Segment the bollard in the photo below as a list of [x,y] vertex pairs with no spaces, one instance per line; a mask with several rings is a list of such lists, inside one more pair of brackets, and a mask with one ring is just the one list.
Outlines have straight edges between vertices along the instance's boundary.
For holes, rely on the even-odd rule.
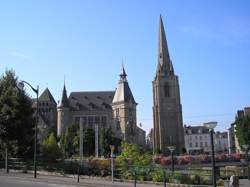
[[136,169],[134,172],[134,187],[136,187],[137,180],[136,175]]
[[77,173],[78,173],[77,181],[79,184],[79,175],[80,175],[79,171],[79,167],[78,165],[78,169]]
[[164,184],[164,187],[166,187],[166,171],[164,169],[164,182],[163,180]]

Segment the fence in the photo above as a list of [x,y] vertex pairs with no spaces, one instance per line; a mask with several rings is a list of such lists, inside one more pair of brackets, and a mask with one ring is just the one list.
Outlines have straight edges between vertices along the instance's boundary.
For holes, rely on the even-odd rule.
[[[179,183],[183,184],[206,185],[212,185],[212,172],[211,168],[200,168],[178,169],[173,172],[166,168],[154,165],[149,166],[123,165],[114,164],[114,180],[122,182],[123,181],[129,181],[133,182],[135,186],[139,182],[151,182],[166,185],[166,183]],[[85,176],[100,176],[105,178],[111,181],[111,165],[110,160],[89,160],[85,159],[82,166],[81,166],[79,161],[75,160],[64,160],[53,162],[37,162],[37,171],[55,172],[63,175],[67,174]],[[33,161],[26,161],[22,159],[16,159],[10,158],[8,161],[8,167],[11,173],[14,169],[14,171],[23,172],[29,172],[33,170]],[[240,167],[228,168],[224,167],[216,170],[218,178],[224,179],[228,179],[232,175],[243,177],[247,177],[247,167]],[[5,160],[0,160],[0,169],[5,169]]]

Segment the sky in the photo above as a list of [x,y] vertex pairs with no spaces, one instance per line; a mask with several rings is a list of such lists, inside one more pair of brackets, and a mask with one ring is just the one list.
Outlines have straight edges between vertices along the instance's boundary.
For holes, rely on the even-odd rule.
[[[0,2],[0,75],[4,73],[6,69],[14,69],[19,79],[27,81],[34,86],[39,85],[41,91],[48,87],[58,102],[63,87],[64,77],[68,94],[73,91],[90,91],[115,90],[119,77],[122,61],[126,70],[130,87],[138,104],[137,109],[137,121],[142,124],[142,128],[148,131],[153,125],[152,107],[153,103],[152,88],[152,81],[155,75],[157,59],[159,16],[163,18],[170,55],[175,71],[179,78],[184,125],[198,125],[210,121],[218,121],[217,130],[226,130],[233,121],[238,110],[250,105],[250,19],[250,1],[246,0],[206,0],[202,1],[194,0],[177,0],[173,1],[167,0],[78,0],[67,1],[61,0],[15,0],[9,0]],[[26,88],[30,95],[35,97],[31,89]]]

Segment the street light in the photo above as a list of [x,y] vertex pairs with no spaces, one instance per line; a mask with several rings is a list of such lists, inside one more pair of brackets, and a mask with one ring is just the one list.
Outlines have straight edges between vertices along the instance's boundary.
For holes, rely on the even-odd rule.
[[246,160],[248,175],[248,180],[250,180],[250,174],[249,161],[248,154],[250,146],[250,145],[245,144],[245,145],[242,146],[245,151],[246,156]]
[[204,126],[208,128],[210,132],[211,141],[212,157],[212,168],[213,182],[213,186],[216,187],[216,180],[215,165],[215,160],[214,145],[214,139],[213,135],[214,133],[214,129],[217,125],[217,122],[207,122],[209,123],[205,123]]
[[169,151],[170,149],[171,155],[171,171],[174,172],[174,157],[173,153],[175,149],[175,146],[168,146]]
[[36,109],[36,116],[35,131],[34,149],[34,178],[38,177],[37,176],[37,162],[36,164],[37,156],[37,133],[38,117],[38,97],[39,91],[39,87],[38,85],[36,89],[32,86],[31,85],[31,84],[25,81],[19,81],[17,85],[18,89],[23,90],[24,88],[24,84],[27,84],[36,94],[36,104],[37,102]]
[[111,155],[110,153],[111,161],[111,169],[112,183],[114,183],[114,152],[115,146],[114,145],[110,145]]

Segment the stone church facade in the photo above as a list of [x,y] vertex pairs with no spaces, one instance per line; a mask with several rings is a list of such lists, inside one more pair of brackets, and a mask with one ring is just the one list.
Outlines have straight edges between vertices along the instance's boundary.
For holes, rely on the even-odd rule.
[[179,76],[175,75],[173,65],[169,54],[165,32],[163,22],[161,17],[160,17],[158,49],[158,60],[157,69],[155,77],[153,81],[153,121],[154,125],[153,132],[154,137],[153,140],[153,148],[155,152],[161,152],[164,154],[169,154],[168,146],[176,146],[176,152],[180,153],[184,147],[184,133],[182,115],[182,106],[180,100],[180,94],[178,77]]
[[126,142],[133,143],[145,146],[145,131],[137,126],[136,113],[136,108],[137,104],[134,99],[133,95],[131,91],[126,77],[127,77],[124,67],[122,67],[122,72],[121,72],[117,87],[115,91],[104,91],[82,92],[71,92],[68,97],[65,84],[63,88],[62,96],[57,107],[57,135],[60,136],[63,134],[67,126],[75,124],[77,125],[81,123],[83,124],[83,128],[92,128],[105,129],[112,128],[113,131],[116,137],[118,137],[126,141]]

